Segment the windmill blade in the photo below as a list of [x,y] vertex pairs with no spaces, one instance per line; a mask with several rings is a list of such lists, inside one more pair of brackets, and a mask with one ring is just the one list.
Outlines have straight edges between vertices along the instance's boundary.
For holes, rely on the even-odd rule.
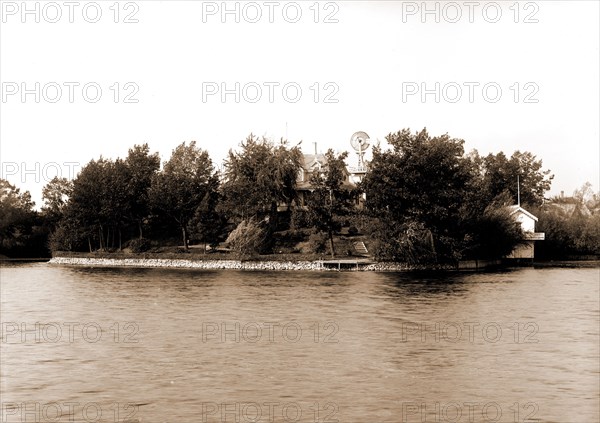
[[370,137],[363,131],[358,131],[353,134],[350,141],[352,147],[357,151],[365,151],[369,146]]

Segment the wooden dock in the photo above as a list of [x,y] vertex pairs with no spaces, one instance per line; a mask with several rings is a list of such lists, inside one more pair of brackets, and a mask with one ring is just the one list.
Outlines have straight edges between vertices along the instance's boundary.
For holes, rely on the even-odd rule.
[[324,260],[318,261],[323,268],[327,269],[331,269],[340,271],[343,270],[359,270],[361,265],[367,265],[375,263],[375,262],[371,260],[361,259],[340,259],[338,260]]

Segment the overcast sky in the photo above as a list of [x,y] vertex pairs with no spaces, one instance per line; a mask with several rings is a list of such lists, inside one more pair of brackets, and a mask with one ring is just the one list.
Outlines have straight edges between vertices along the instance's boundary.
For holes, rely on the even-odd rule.
[[349,140],[354,131],[366,131],[374,141],[403,128],[426,129],[433,135],[447,134],[466,140],[465,150],[477,149],[481,153],[521,150],[532,151],[555,175],[551,194],[570,193],[588,180],[599,190],[599,5],[598,1],[476,2],[310,2],[223,2],[169,1],[27,2],[30,13],[25,13],[21,2],[1,1],[0,79],[2,83],[0,138],[1,176],[31,193],[39,207],[43,185],[60,171],[65,177],[95,157],[125,157],[130,146],[146,142],[166,160],[175,146],[191,139],[209,151],[216,165],[250,133],[300,142],[305,152],[311,152],[315,141],[320,149],[350,150]]

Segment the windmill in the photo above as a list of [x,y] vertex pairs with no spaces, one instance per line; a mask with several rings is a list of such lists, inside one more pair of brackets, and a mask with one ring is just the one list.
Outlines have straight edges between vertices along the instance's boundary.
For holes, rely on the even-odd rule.
[[364,165],[364,154],[370,145],[370,140],[369,135],[362,131],[354,133],[351,138],[350,142],[353,149],[357,152],[358,158],[358,167],[363,169]]

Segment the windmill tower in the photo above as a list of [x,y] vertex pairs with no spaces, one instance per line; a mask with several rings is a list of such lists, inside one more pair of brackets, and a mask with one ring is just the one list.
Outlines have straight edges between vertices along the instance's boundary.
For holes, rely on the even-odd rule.
[[360,131],[353,134],[350,141],[351,145],[356,152],[358,156],[358,168],[364,167],[364,154],[370,145],[370,140],[369,135],[362,131]]
[[348,166],[349,171],[352,179],[354,183],[360,182],[366,173],[366,167],[364,161],[364,155],[370,145],[370,138],[368,134],[362,131],[358,131],[353,134],[350,140],[350,144],[355,151],[358,156],[358,161],[357,166]]

